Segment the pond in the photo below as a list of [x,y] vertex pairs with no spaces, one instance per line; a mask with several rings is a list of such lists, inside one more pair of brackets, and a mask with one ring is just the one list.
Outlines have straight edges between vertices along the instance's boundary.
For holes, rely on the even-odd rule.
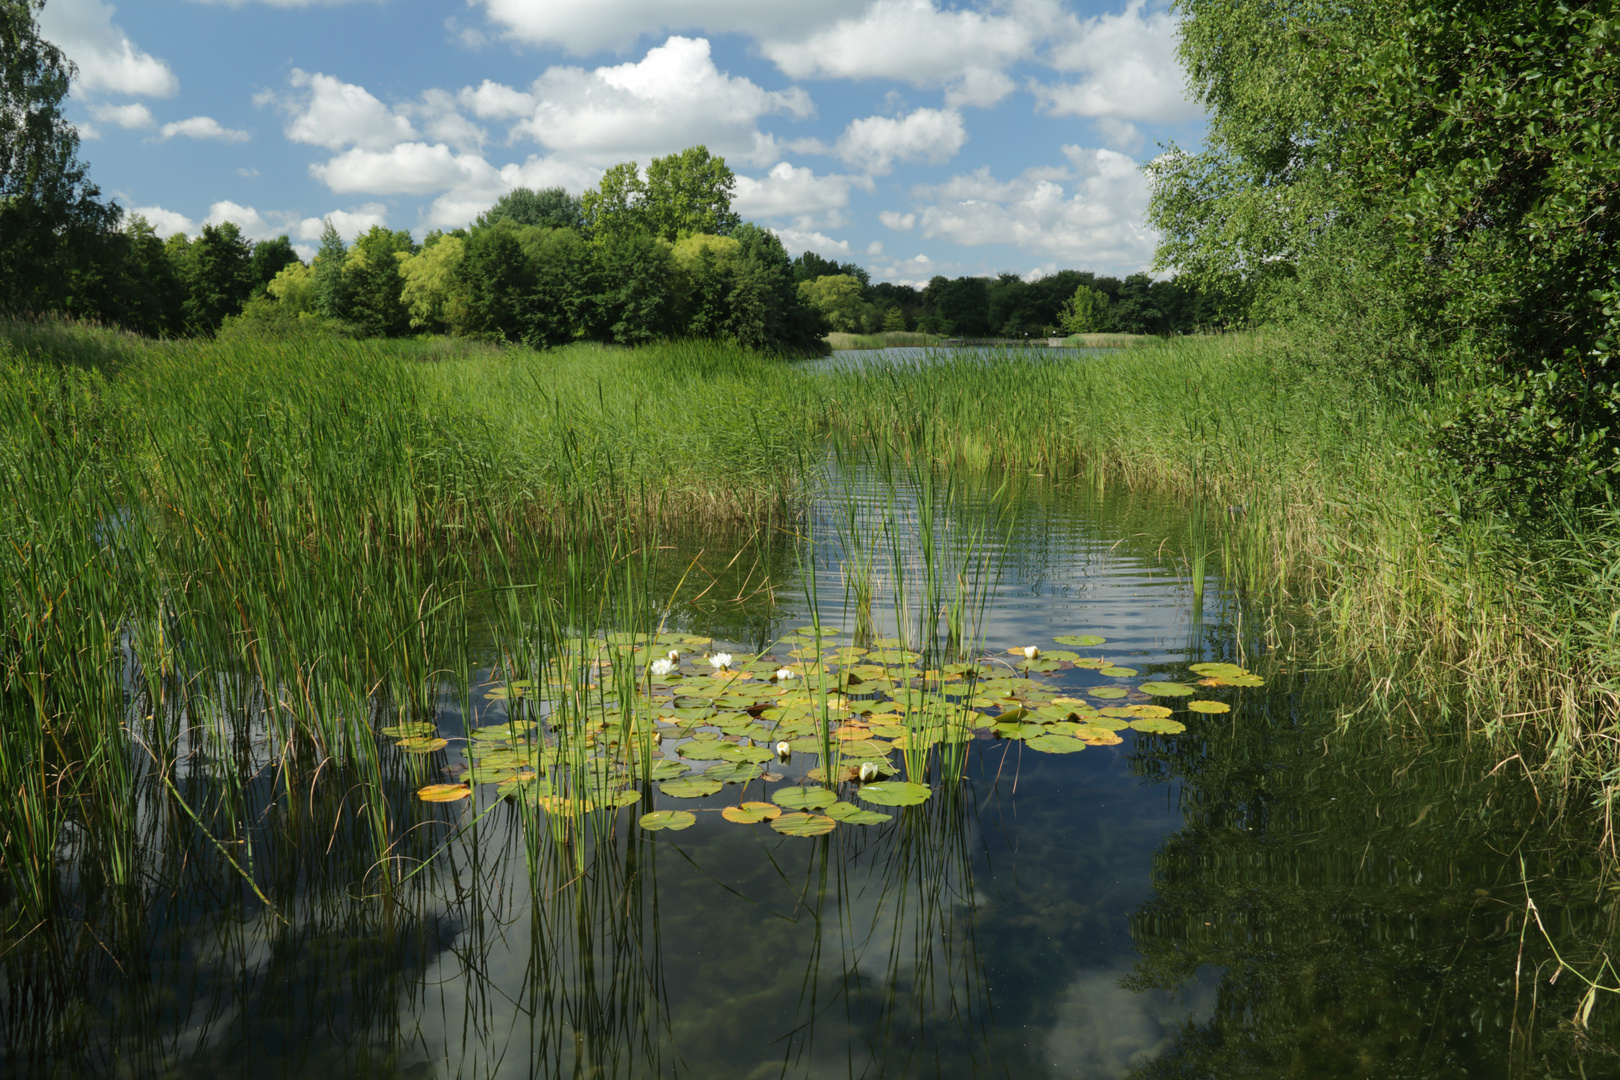
[[[166,822],[141,834],[186,856],[139,885],[144,902],[102,946],[68,960],[20,935],[0,962],[5,1076],[794,1077],[1594,1076],[1620,1073],[1602,1002],[1575,1026],[1614,931],[1614,901],[1589,836],[1563,833],[1523,768],[1501,767],[1465,743],[1394,736],[1370,681],[1310,667],[1307,642],[1282,634],[1203,568],[1186,510],[1143,496],[1029,479],[1015,488],[938,488],[832,463],[822,492],[790,531],[719,557],[695,540],[672,539],[652,591],[677,597],[651,635],[584,629],[574,644],[526,654],[491,599],[467,628],[481,658],[464,684],[446,679],[431,717],[376,706],[377,745],[394,817],[412,822],[380,874],[344,772],[287,793],[263,745],[242,745],[246,840],[200,843],[154,793],[131,812]],[[545,739],[589,698],[611,715],[578,763]],[[659,721],[640,742],[611,735],[633,692]],[[200,757],[179,778],[194,806],[226,770]],[[884,773],[816,795],[835,746],[839,773],[882,762]],[[247,878],[276,880],[282,901],[267,907]],[[597,771],[568,788],[546,765]],[[64,918],[83,918],[102,901],[88,889]],[[655,780],[600,772],[644,761]],[[589,798],[605,807],[572,816],[565,801]],[[669,649],[671,671],[643,675]]]

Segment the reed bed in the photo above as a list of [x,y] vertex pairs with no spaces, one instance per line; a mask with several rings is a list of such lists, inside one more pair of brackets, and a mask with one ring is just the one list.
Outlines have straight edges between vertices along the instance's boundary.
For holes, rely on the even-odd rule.
[[1567,524],[1560,545],[1532,558],[1491,522],[1458,523],[1437,495],[1446,490],[1424,442],[1425,414],[1448,388],[1345,382],[1301,371],[1271,342],[1253,336],[1159,342],[1077,363],[1024,352],[932,355],[915,363],[836,371],[823,389],[828,426],[836,439],[931,456],[940,467],[1029,470],[1054,481],[1150,492],[1192,508],[1198,537],[1188,561],[1216,559],[1255,611],[1269,618],[1273,640],[1303,661],[1355,665],[1367,678],[1374,700],[1423,728],[1456,723],[1498,742],[1505,757],[1519,752],[1562,785],[1577,785],[1608,814],[1620,773],[1614,726],[1620,657],[1616,642],[1617,522],[1612,511]]

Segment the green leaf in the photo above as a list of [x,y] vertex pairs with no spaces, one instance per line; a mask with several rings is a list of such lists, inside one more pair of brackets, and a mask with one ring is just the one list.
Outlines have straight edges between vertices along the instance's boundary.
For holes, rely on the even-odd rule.
[[695,815],[689,811],[671,810],[662,810],[646,813],[638,821],[642,828],[649,831],[659,831],[666,830],[677,831],[685,829],[694,824],[696,820]]
[[1047,734],[1034,738],[1026,739],[1026,745],[1031,749],[1046,753],[1074,753],[1086,749],[1086,744],[1079,739],[1067,735],[1053,734]]
[[863,809],[846,802],[838,802],[825,809],[826,815],[841,823],[865,825],[879,824],[893,819],[891,815]]
[[698,777],[691,777],[663,782],[660,789],[663,794],[678,798],[695,798],[711,795],[719,791],[723,785],[719,782]]
[[1155,681],[1141,684],[1137,689],[1154,696],[1188,696],[1195,692],[1193,688],[1181,683],[1164,681]]
[[771,795],[772,801],[789,810],[818,809],[828,806],[838,801],[834,793],[824,788],[791,786],[779,789]]
[[771,822],[771,828],[784,835],[792,836],[811,837],[823,835],[831,831],[837,824],[834,819],[823,815],[806,813],[789,813],[777,818]]
[[1059,644],[1081,647],[1095,647],[1105,644],[1107,639],[1103,637],[1094,635],[1065,635],[1056,637],[1052,640]]
[[894,781],[890,780],[864,785],[858,791],[858,795],[863,801],[886,806],[904,806],[920,804],[931,796],[931,789],[924,785],[903,781]]

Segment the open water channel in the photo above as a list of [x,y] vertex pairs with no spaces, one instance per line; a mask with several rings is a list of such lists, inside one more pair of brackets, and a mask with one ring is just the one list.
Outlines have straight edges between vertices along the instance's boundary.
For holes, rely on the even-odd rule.
[[[7,1076],[250,1077],[1062,1077],[1443,1077],[1620,1075],[1603,992],[1582,1027],[1575,1022],[1614,938],[1615,892],[1603,883],[1593,837],[1551,820],[1526,772],[1462,741],[1397,736],[1367,686],[1280,648],[1211,572],[1200,604],[1190,584],[1185,515],[1151,498],[1036,482],[983,539],[981,664],[1034,685],[1036,699],[1089,702],[1080,712],[1153,702],[1172,711],[1174,734],[1124,726],[1075,752],[1042,752],[982,725],[972,733],[963,783],[913,806],[858,805],[889,817],[806,838],[722,819],[720,809],[799,785],[815,754],[762,764],[762,777],[693,799],[649,792],[579,852],[526,842],[516,817],[500,804],[441,849],[443,840],[497,801],[493,789],[441,807],[413,799],[417,784],[460,776],[465,734],[505,720],[512,705],[488,670],[442,702],[436,729],[451,746],[400,771],[399,813],[419,818],[428,867],[387,897],[315,800],[280,817],[284,829],[331,830],[332,863],[300,869],[299,902],[272,914],[227,876],[155,882],[128,935],[146,948],[67,973],[25,947],[0,962],[0,1073]],[[862,484],[847,478],[775,552],[775,589],[724,589],[673,613],[679,633],[713,639],[697,651],[791,659],[814,615],[847,648],[853,626],[841,551],[856,518],[913,544],[915,507],[862,498]],[[878,560],[874,638],[904,634],[888,589],[893,568]],[[1189,665],[1222,662],[1252,671],[1264,685],[1203,687]],[[1202,714],[1139,686],[1177,681],[1230,711]],[[680,830],[642,831],[639,815],[664,808],[692,812],[696,824]],[[1061,657],[1046,670],[1015,671],[1027,645]],[[1054,640],[1074,634],[1107,639],[1080,649]]]

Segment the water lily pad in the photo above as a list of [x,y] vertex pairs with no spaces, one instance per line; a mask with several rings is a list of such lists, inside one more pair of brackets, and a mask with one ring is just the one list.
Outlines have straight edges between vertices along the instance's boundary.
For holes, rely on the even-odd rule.
[[746,762],[728,762],[712,766],[701,774],[703,778],[722,782],[746,784],[757,778],[762,771],[759,765]]
[[1218,714],[1230,712],[1230,706],[1226,703],[1210,700],[1198,699],[1187,702],[1187,707],[1190,711],[1209,714]]
[[885,814],[860,808],[848,802],[837,802],[825,810],[826,815],[841,823],[864,825],[880,824],[886,821],[892,820],[892,815]]
[[1203,681],[1207,684],[1230,687],[1260,687],[1264,685],[1264,681],[1260,676],[1249,674],[1232,677],[1218,677]]
[[1099,669],[1099,673],[1105,676],[1115,678],[1122,678],[1133,677],[1137,675],[1138,670],[1126,667],[1114,667],[1112,666]]
[[1124,707],[1123,712],[1133,719],[1138,718],[1160,718],[1169,717],[1172,712],[1170,708],[1158,705],[1138,703]]
[[1221,678],[1240,677],[1250,673],[1241,666],[1229,663],[1206,662],[1190,665],[1189,669],[1193,672],[1204,676]]
[[1156,718],[1143,718],[1131,722],[1130,727],[1139,731],[1157,734],[1178,734],[1186,730],[1185,725],[1172,719]]
[[520,795],[532,798],[553,794],[552,786],[549,781],[540,779],[537,774],[530,772],[520,773],[498,785],[496,791],[498,797],[514,797]]
[[626,789],[608,797],[603,801],[608,805],[619,807],[628,806],[640,801],[642,797],[641,792],[633,789]]
[[535,801],[537,806],[552,814],[570,816],[591,812],[596,809],[596,804],[589,800],[580,798],[570,798],[554,795],[538,797]]
[[772,801],[789,810],[819,809],[830,805],[838,800],[834,793],[822,787],[794,787],[782,787],[772,794]]
[[428,722],[406,722],[398,725],[381,728],[379,734],[384,737],[396,739],[428,735],[436,733],[436,724]]
[[672,780],[682,776],[690,771],[690,766],[683,762],[672,760],[663,760],[654,765],[650,772],[650,779],[657,781]]
[[468,798],[472,793],[471,787],[463,784],[441,784],[427,785],[419,789],[417,793],[421,801],[436,803],[445,803],[458,801]]
[[[818,754],[822,751],[823,745],[822,740],[815,736],[803,736],[789,741],[790,750],[795,753],[803,753]],[[838,745],[835,740],[833,745]]]
[[1105,729],[1099,729],[1092,735],[1081,740],[1090,746],[1120,745],[1124,741],[1116,732]]
[[767,802],[746,802],[739,805],[726,807],[722,811],[722,817],[731,822],[742,824],[751,824],[773,820],[782,814],[782,808]]
[[678,779],[663,782],[660,789],[664,795],[679,798],[695,798],[711,795],[719,791],[723,785],[718,781],[697,776]]
[[427,754],[443,749],[449,745],[448,739],[427,736],[401,738],[396,744],[399,749],[407,753],[420,754]]
[[696,816],[689,811],[671,810],[662,810],[646,813],[638,821],[642,828],[649,831],[660,831],[664,830],[679,831],[687,828],[696,823]]
[[834,819],[820,814],[800,813],[788,813],[772,821],[771,828],[784,835],[792,836],[811,837],[823,835],[833,830],[837,824]]
[[885,757],[892,747],[890,743],[875,739],[870,741],[846,744],[842,747],[840,755],[843,759],[854,760],[867,760]]
[[720,760],[726,748],[736,746],[734,744],[717,740],[703,739],[698,739],[683,744],[677,747],[677,752],[680,756],[693,760]]
[[1085,749],[1086,744],[1079,739],[1067,735],[1055,734],[1045,734],[1038,737],[1027,739],[1026,744],[1030,749],[1048,753],[1073,753]]
[[1056,637],[1052,640],[1059,644],[1081,647],[1096,647],[1106,643],[1107,639],[1103,637],[1094,635],[1065,635]]
[[883,781],[862,786],[857,793],[863,801],[886,806],[903,806],[919,804],[929,798],[931,791],[927,786],[904,781]]
[[1112,686],[1088,687],[1085,692],[1092,696],[1103,699],[1110,700],[1125,698],[1128,694],[1128,690],[1122,687]]
[[1163,681],[1154,681],[1141,684],[1139,688],[1142,692],[1156,696],[1188,696],[1195,692],[1192,688],[1182,683]]

